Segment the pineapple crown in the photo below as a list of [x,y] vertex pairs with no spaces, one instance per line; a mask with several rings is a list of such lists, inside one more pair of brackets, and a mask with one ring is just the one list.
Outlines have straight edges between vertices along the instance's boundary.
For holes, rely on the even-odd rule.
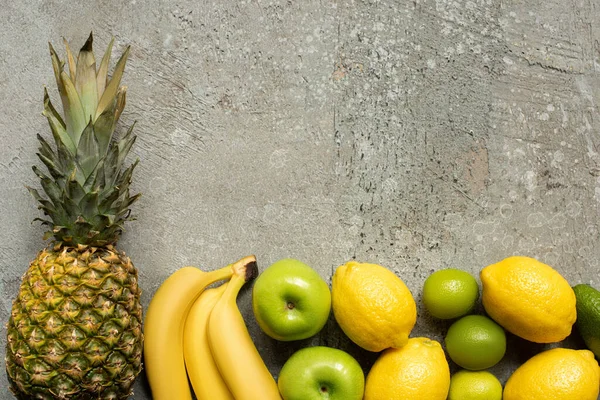
[[54,237],[56,241],[70,245],[103,246],[116,243],[124,228],[124,222],[132,219],[129,206],[137,200],[140,194],[130,196],[129,189],[133,172],[138,160],[124,169],[124,161],[137,137],[132,134],[134,123],[120,140],[113,138],[115,126],[125,106],[126,88],[120,84],[129,52],[129,47],[123,52],[114,69],[112,76],[108,77],[109,64],[114,38],[109,44],[98,69],[92,48],[93,38],[92,33],[77,55],[76,61],[65,39],[69,75],[63,70],[64,62],[60,60],[50,43],[50,54],[64,113],[64,120],[52,105],[46,89],[44,89],[44,110],[42,114],[47,118],[55,141],[55,149],[38,133],[40,147],[37,155],[46,167],[49,176],[34,165],[33,170],[40,179],[45,197],[36,189],[27,187],[39,203],[39,207],[47,218],[35,218],[49,228],[43,239]]

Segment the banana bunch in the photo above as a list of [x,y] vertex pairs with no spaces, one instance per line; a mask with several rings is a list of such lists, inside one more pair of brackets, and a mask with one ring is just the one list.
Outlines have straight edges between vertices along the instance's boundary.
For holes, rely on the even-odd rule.
[[[145,367],[154,400],[192,400],[188,377],[197,400],[281,400],[277,384],[265,365],[250,336],[236,302],[237,295],[244,284],[258,275],[255,256],[247,256],[223,268],[206,273],[194,267],[184,267],[175,272],[161,285],[148,306],[144,326],[144,351]],[[207,288],[213,283],[226,280],[224,284],[215,288]]]

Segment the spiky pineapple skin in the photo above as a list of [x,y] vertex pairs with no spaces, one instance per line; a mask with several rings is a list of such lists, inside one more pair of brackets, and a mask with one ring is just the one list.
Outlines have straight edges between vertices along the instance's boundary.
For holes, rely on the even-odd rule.
[[40,252],[23,277],[18,295],[14,302],[7,329],[6,368],[12,390],[18,399],[127,399],[131,393],[131,388],[142,367],[142,352],[143,348],[141,290],[138,285],[138,273],[130,259],[111,245],[99,248],[80,245],[75,247],[56,245]]

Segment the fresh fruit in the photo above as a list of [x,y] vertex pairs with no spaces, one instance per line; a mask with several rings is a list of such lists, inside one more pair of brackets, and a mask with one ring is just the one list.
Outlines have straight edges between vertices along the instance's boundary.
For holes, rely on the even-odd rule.
[[196,300],[209,285],[221,280],[229,279],[236,270],[254,262],[254,257],[245,257],[235,263],[217,270],[206,272],[194,267],[183,267],[176,271],[163,282],[152,298],[147,310],[144,325],[144,333],[145,337],[144,350],[145,371],[150,385],[153,399],[158,400],[176,399],[181,400],[192,400],[185,366],[183,344],[185,322],[191,308]]
[[576,300],[574,292],[567,281],[555,270],[549,266],[529,257],[513,256],[486,267],[481,271],[482,291],[482,300],[486,311],[495,321],[514,334],[532,342],[541,343],[549,343],[561,341],[569,335],[576,318]]
[[498,379],[492,373],[485,371],[472,371],[462,370],[451,376],[448,400],[502,400],[502,386]]
[[262,272],[254,283],[252,297],[253,309],[256,320],[263,331],[272,338],[282,341],[288,341],[305,339],[314,335],[320,331],[328,320],[331,304],[331,295],[328,285],[313,268],[295,259],[284,259],[274,263]]
[[411,293],[402,280],[391,271],[379,265],[351,261],[336,269],[332,281],[332,306],[335,318],[342,330],[353,342],[367,350],[374,352],[378,352],[390,347],[400,348],[408,342],[408,337],[416,322],[416,305]]
[[357,361],[347,353],[338,349],[321,346],[316,346],[302,349],[294,353],[286,362],[281,370],[278,381],[278,386],[283,400],[363,400],[365,378],[361,367]]
[[480,370],[492,367],[502,359],[506,350],[506,337],[504,331],[500,326],[490,319],[484,316],[478,315],[470,315],[462,318],[453,323],[448,330],[445,340],[446,349],[450,357],[455,363],[464,368],[470,370]]
[[560,348],[555,348],[536,355],[520,366],[510,377],[505,385],[503,397],[504,400],[597,400],[599,393],[600,369],[594,357],[593,353],[587,350],[576,350]]
[[248,281],[255,278],[258,273],[256,262],[234,265],[234,273],[223,294],[214,307],[210,315],[207,330],[208,339],[213,358],[226,384],[236,400],[280,400],[277,384],[262,359],[252,340],[236,302],[237,295],[244,284]]
[[224,284],[216,288],[210,288],[204,291],[194,303],[188,314],[185,324],[183,342],[183,352],[187,374],[197,400],[235,400],[232,395],[222,377],[214,360],[208,343],[207,330],[208,321],[212,310],[228,285]]
[[40,146],[38,156],[48,170],[47,174],[34,165],[33,170],[40,179],[44,194],[33,188],[27,188],[39,203],[45,217],[38,220],[49,228],[44,239],[53,237],[53,242],[33,260],[24,276],[7,325],[6,368],[11,389],[18,398],[125,399],[129,397],[134,380],[141,370],[143,338],[142,331],[142,310],[137,271],[129,258],[115,247],[126,222],[131,220],[129,208],[139,195],[130,196],[129,187],[136,162],[125,168],[125,159],[136,138],[132,131],[133,126],[119,139],[114,138],[114,130],[125,104],[126,88],[119,85],[130,49],[124,51],[109,80],[108,73],[112,45],[111,41],[98,69],[92,47],[93,38],[91,34],[75,59],[67,44],[68,73],[63,70],[64,65],[50,44],[50,53],[64,113],[64,118],[55,110],[45,90],[43,115],[48,119],[55,143],[54,149],[42,136],[38,135]]
[[409,339],[406,345],[401,348],[391,348],[384,351],[375,362],[368,374],[366,380],[364,400],[400,399],[405,400],[446,400],[450,383],[450,373],[443,349],[438,342],[424,337]]
[[423,289],[423,302],[426,308],[431,315],[437,318],[444,319],[451,319],[460,317],[469,313],[474,307],[479,295],[479,287],[476,280],[472,275],[465,271],[454,269],[445,269],[434,272],[426,279]]
[[576,325],[588,348],[600,359],[600,291],[586,284],[579,284],[573,288],[576,298],[576,302],[577,316]]

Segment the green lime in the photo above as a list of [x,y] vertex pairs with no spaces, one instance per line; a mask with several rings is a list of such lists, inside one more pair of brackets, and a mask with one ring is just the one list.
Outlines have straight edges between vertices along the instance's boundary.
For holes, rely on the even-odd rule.
[[451,378],[448,400],[502,400],[502,386],[498,379],[492,373],[485,371],[471,371],[461,370],[453,375]]
[[426,279],[423,289],[423,302],[429,313],[436,318],[445,319],[451,319],[460,317],[469,313],[474,307],[479,295],[479,287],[475,278],[467,272],[456,269],[445,269],[434,272]]
[[576,306],[577,314],[576,325],[587,347],[594,353],[596,357],[600,359],[600,291],[586,284],[580,284],[573,287],[576,298]]
[[479,315],[469,315],[458,320],[451,325],[445,338],[445,343],[448,354],[455,363],[464,368],[470,370],[482,370],[491,367],[499,362],[505,354],[506,348],[506,336],[503,328],[489,318]]

